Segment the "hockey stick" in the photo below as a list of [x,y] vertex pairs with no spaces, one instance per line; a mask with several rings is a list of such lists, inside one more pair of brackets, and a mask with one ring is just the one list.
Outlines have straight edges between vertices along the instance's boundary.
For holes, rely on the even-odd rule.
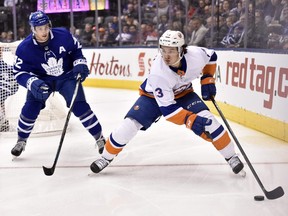
[[261,181],[253,167],[246,154],[240,144],[238,140],[232,130],[222,112],[220,108],[213,97],[211,97],[211,101],[212,101],[214,105],[221,117],[230,133],[238,147],[244,158],[246,162],[258,183],[265,195],[267,199],[276,199],[281,197],[284,195],[284,191],[282,187],[280,186],[271,191],[267,191],[263,185]]
[[73,106],[74,108],[75,101],[78,91],[81,80],[81,76],[79,75],[78,74],[77,81],[74,92],[72,98],[69,111],[68,112],[64,126],[61,137],[60,141],[56,155],[53,165],[51,168],[46,168],[48,167],[43,166],[43,170],[46,176],[50,176],[53,175],[59,156],[62,146],[67,129],[70,118],[72,112]]

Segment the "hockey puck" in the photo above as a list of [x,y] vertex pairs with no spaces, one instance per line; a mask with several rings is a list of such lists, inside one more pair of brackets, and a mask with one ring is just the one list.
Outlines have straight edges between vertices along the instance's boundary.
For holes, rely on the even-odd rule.
[[256,195],[258,196],[254,196],[254,200],[257,201],[263,201],[264,200],[264,196],[260,195]]

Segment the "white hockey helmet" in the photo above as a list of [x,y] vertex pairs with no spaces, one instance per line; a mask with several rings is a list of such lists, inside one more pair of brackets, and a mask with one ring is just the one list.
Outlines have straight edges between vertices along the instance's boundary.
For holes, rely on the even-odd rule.
[[160,38],[159,40],[159,44],[160,46],[177,47],[182,47],[185,43],[184,36],[180,31],[166,30]]

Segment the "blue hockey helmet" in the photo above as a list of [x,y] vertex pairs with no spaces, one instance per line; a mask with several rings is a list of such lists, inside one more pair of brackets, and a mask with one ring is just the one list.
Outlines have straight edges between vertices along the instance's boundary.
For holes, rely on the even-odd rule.
[[43,11],[39,10],[35,12],[32,12],[29,17],[29,23],[31,26],[32,27],[41,26],[46,24],[50,24],[51,25],[50,19],[49,18]]

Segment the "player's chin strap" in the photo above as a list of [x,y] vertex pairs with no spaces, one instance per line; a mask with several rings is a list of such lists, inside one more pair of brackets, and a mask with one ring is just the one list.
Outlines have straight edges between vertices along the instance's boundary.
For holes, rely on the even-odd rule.
[[182,52],[179,52],[179,56],[178,60],[174,63],[169,66],[173,66],[172,67],[175,65],[178,66],[176,65],[180,62],[184,55],[184,52],[180,51]]

